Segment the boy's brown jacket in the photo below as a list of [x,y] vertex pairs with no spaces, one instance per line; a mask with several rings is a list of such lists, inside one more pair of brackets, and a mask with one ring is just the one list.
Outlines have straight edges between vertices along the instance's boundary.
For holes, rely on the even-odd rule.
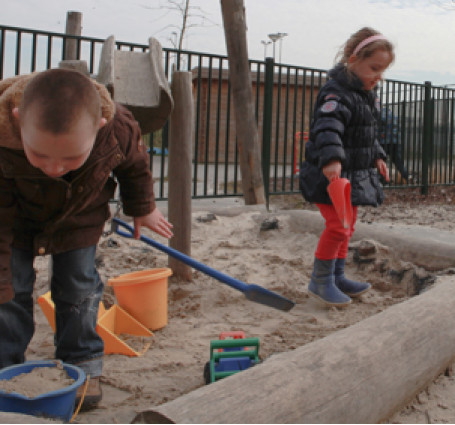
[[102,114],[109,121],[99,131],[91,154],[82,167],[72,172],[69,181],[63,178],[50,178],[29,163],[24,153],[18,123],[12,114],[13,108],[19,105],[25,84],[36,74],[29,74],[0,81],[0,304],[11,300],[14,295],[11,279],[11,246],[21,249],[32,250],[35,255],[54,254],[95,245],[101,236],[105,222],[110,216],[108,201],[113,198],[116,185],[113,174],[119,183],[124,213],[131,216],[145,216],[155,208],[152,179],[147,151],[140,138],[140,127],[127,109],[112,101],[106,89],[94,82],[102,100]]

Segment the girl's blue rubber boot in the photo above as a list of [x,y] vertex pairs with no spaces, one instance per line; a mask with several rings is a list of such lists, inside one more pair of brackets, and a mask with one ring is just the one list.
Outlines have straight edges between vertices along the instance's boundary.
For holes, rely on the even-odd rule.
[[313,271],[308,288],[308,293],[326,304],[336,306],[344,306],[351,303],[351,298],[345,294],[335,285],[334,270],[336,260],[321,260],[315,257]]
[[345,265],[345,259],[338,258],[335,263],[335,283],[338,288],[344,293],[352,297],[356,297],[359,296],[367,291],[371,288],[371,284],[364,282],[357,282],[349,279],[345,277],[344,273]]

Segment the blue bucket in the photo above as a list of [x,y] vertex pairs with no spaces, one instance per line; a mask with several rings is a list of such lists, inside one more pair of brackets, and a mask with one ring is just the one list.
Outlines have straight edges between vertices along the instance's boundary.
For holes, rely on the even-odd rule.
[[[71,385],[61,389],[41,394],[33,398],[29,398],[21,394],[15,393],[6,393],[0,389],[0,411],[19,413],[37,416],[42,416],[56,418],[61,418],[67,421],[71,420],[73,413],[77,389],[84,383],[86,376],[82,369],[70,364],[62,363],[63,368],[74,381]],[[52,361],[30,361],[24,363],[7,367],[0,370],[0,380],[10,379],[23,373],[27,373],[38,367],[56,367],[56,363]]]

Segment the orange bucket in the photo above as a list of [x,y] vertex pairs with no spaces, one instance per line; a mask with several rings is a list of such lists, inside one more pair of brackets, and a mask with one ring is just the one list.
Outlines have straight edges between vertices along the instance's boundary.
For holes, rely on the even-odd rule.
[[167,325],[168,316],[167,312],[168,304],[168,277],[172,275],[172,270],[169,268],[158,268],[145,270],[124,274],[108,280],[108,285],[113,287],[118,304],[122,308],[147,328],[153,330],[159,329]]

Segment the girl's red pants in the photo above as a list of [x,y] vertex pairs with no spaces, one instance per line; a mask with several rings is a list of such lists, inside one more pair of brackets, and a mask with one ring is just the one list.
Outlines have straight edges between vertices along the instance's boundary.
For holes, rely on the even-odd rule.
[[350,228],[346,229],[343,226],[339,218],[333,205],[329,204],[316,204],[325,220],[325,228],[320,237],[317,248],[315,253],[315,257],[321,260],[343,259],[347,257],[348,246],[350,239],[354,232],[357,215],[357,206],[353,206],[353,219]]

